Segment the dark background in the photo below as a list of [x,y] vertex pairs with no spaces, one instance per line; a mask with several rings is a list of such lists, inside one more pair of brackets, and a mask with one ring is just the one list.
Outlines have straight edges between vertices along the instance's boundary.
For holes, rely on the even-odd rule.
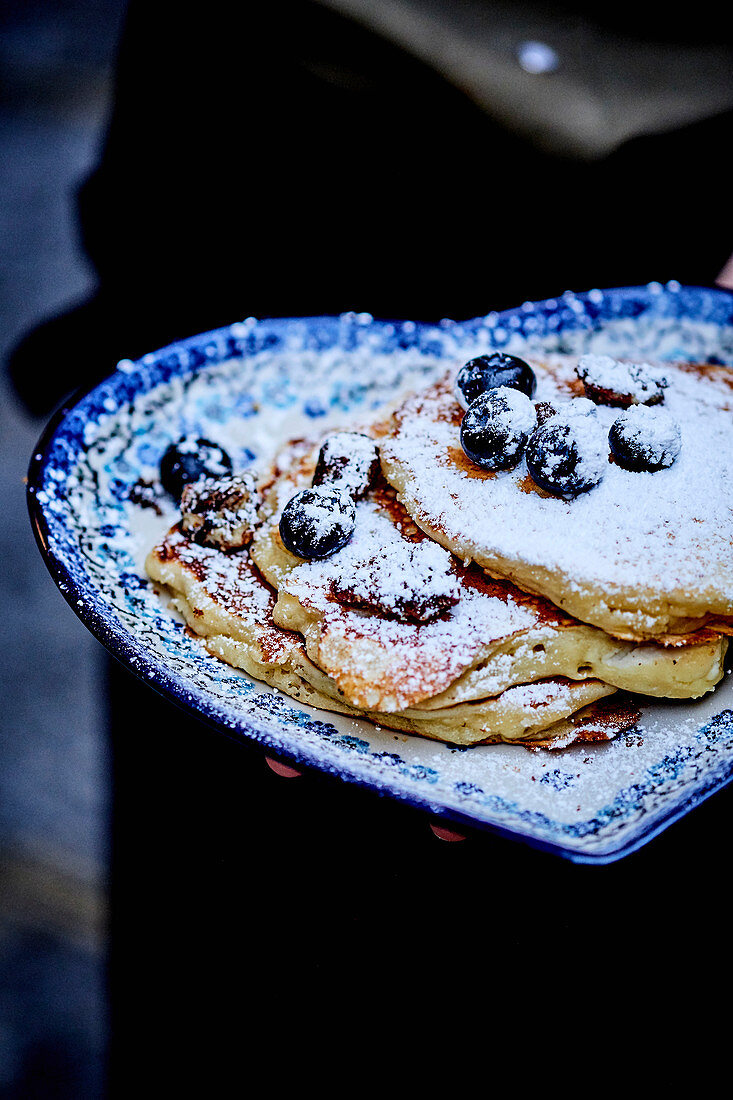
[[[520,993],[520,1028],[535,1027],[542,1000],[572,996],[579,1027],[584,1006],[652,981],[707,969],[711,942],[724,942],[729,791],[720,794],[636,855],[608,868],[579,867],[486,834],[447,844],[431,833],[426,816],[314,774],[287,781],[274,775],[255,748],[231,743],[170,707],[114,664],[79,624],[44,571],[25,514],[22,477],[42,425],[65,394],[108,373],[119,359],[245,316],[366,310],[380,317],[463,317],[574,289],[662,280],[712,284],[730,254],[730,114],[720,110],[655,135],[640,134],[598,159],[570,156],[528,138],[520,122],[498,121],[428,66],[317,4],[209,5],[189,13],[178,4],[70,1],[0,5],[0,346],[5,366],[0,410],[2,482],[3,734],[0,777],[0,1091],[12,1097],[126,1095],[139,1080],[175,1089],[201,1061],[212,1075],[205,1095],[225,1095],[212,1076],[234,1062],[242,1078],[263,1065],[283,1079],[283,1051],[314,1079],[313,1050],[406,1041],[406,1025],[486,1032]],[[718,22],[704,5],[684,13],[622,4],[594,20],[594,50],[623,36],[687,53],[721,44]],[[582,20],[582,8],[489,4],[501,44],[541,37],[568,60]],[[589,86],[599,59],[580,55]],[[374,995],[380,1011],[362,1019]]]

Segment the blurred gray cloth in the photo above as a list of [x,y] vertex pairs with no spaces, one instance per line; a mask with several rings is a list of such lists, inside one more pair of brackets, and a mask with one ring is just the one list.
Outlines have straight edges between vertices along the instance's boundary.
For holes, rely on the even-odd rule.
[[[661,133],[707,118],[733,107],[733,48],[724,41],[695,40],[694,27],[687,39],[665,40],[665,23],[660,19],[659,39],[634,35],[632,23],[613,28],[553,7],[472,0],[318,0],[321,4],[360,23],[430,66],[461,90],[493,118],[550,152],[588,159],[605,156],[628,139],[647,134]],[[548,46],[555,54],[556,66],[544,72],[528,71],[521,63],[521,47],[535,42]],[[695,13],[685,12],[689,24],[695,24]]]

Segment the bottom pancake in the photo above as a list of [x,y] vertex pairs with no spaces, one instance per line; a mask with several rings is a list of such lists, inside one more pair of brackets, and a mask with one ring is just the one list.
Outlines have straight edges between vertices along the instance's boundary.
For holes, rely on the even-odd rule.
[[266,682],[301,702],[320,709],[330,710],[356,718],[365,718],[381,726],[463,746],[492,742],[532,741],[536,738],[551,739],[558,723],[563,725],[557,733],[566,743],[569,730],[563,722],[582,708],[613,694],[616,690],[596,680],[577,682],[557,678],[511,688],[495,697],[442,709],[425,710],[410,708],[400,712],[367,711],[352,707],[337,695],[336,685],[310,662],[301,643],[286,662],[276,666],[264,666],[253,661],[251,646],[224,636],[205,638],[206,647],[212,654]]
[[310,661],[300,634],[277,627],[271,619],[276,597],[245,553],[230,555],[189,542],[175,527],[161,544],[149,554],[146,565],[150,577],[173,592],[175,606],[208,649],[215,656],[307,705],[357,718],[365,718],[381,726],[463,746],[489,742],[541,741],[548,745],[556,735],[563,745],[584,736],[584,724],[573,725],[569,719],[598,701],[614,694],[614,688],[596,679],[575,682],[559,677],[514,686],[495,696],[442,708],[412,707],[389,713],[352,707],[335,682]]

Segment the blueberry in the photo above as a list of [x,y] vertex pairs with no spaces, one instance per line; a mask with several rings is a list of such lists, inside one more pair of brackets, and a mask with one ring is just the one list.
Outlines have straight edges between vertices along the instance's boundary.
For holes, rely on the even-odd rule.
[[496,352],[491,354],[483,355],[470,360],[459,370],[455,383],[455,396],[464,409],[471,405],[483,392],[503,386],[519,390],[531,398],[536,390],[536,378],[530,366],[520,358],[504,353]]
[[520,461],[530,435],[536,427],[536,412],[532,403],[525,394],[515,389],[501,387],[484,392],[471,404],[463,419],[460,432],[461,445],[468,458],[483,469],[494,470],[510,469]]
[[287,550],[302,558],[315,559],[327,557],[343,547],[349,541],[355,526],[355,502],[347,492],[327,486],[302,489],[288,503],[283,510],[279,525],[280,538]]
[[232,464],[230,457],[222,447],[208,440],[191,435],[181,437],[176,443],[171,443],[164,453],[160,465],[160,479],[163,486],[176,500],[180,500],[185,485],[197,481],[203,477],[216,477],[223,476],[231,472]]
[[540,426],[531,437],[526,449],[526,463],[529,474],[538,486],[555,495],[571,498],[591,489],[602,479],[607,463],[607,454],[602,433],[599,429],[596,418],[591,416],[572,414],[565,417],[557,415]]
[[610,449],[618,465],[632,471],[643,472],[653,472],[672,465],[680,452],[681,440],[679,426],[668,412],[661,408],[638,404],[628,407],[613,423],[608,435]]
[[326,484],[333,485],[344,489],[357,499],[365,495],[374,484],[380,469],[378,448],[374,440],[361,433],[344,431],[331,433],[325,440],[320,450],[316,468],[312,481],[313,486]]

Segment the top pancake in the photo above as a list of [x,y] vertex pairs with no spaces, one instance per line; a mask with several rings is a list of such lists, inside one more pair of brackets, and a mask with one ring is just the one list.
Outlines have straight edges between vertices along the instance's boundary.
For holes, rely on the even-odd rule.
[[[674,465],[653,473],[629,472],[610,460],[600,485],[568,502],[535,487],[523,461],[513,470],[494,474],[474,466],[461,451],[459,432],[463,411],[453,396],[454,369],[439,382],[408,398],[395,414],[391,433],[380,444],[382,467],[388,481],[398,490],[400,500],[420,528],[465,561],[474,560],[493,577],[508,578],[525,590],[542,595],[574,617],[625,639],[675,641],[665,636],[689,634],[709,622],[729,629],[733,616],[733,372],[721,367],[663,364],[666,377],[665,406],[681,427],[682,448]],[[575,372],[577,358],[560,355],[529,361],[537,377],[536,401],[563,401],[583,393]],[[599,404],[596,414],[606,433],[620,410]]]

